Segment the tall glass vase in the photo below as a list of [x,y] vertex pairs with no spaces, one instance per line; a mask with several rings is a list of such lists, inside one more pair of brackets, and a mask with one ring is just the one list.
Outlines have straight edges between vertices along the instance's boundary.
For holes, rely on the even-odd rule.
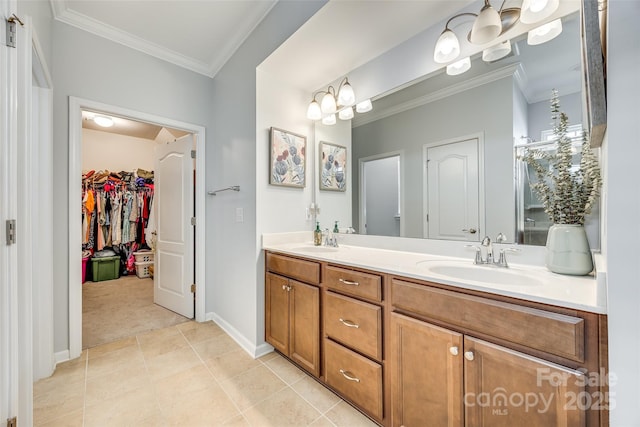
[[585,275],[590,273],[593,269],[593,264],[592,257],[584,226],[576,224],[555,224],[550,227],[547,239],[546,248],[546,265],[549,270],[556,273],[571,275]]

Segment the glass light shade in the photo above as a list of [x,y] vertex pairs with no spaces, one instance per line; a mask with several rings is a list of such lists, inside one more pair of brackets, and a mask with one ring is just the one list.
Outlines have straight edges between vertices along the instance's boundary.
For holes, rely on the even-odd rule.
[[92,119],[96,124],[102,127],[111,127],[114,125],[114,121],[111,117],[101,116],[96,116]]
[[335,99],[333,95],[329,92],[327,92],[323,97],[321,103],[321,110],[323,114],[334,114],[337,110],[336,100]]
[[503,42],[490,47],[484,50],[482,56],[483,61],[490,62],[498,60],[508,55],[511,51],[511,41],[507,40]]
[[353,89],[347,80],[345,84],[340,87],[338,95],[338,104],[344,106],[352,106],[355,102],[355,94]]
[[450,29],[445,29],[440,36],[436,44],[434,51],[434,61],[438,63],[447,63],[457,58],[460,53],[460,45],[457,36]]
[[319,120],[322,118],[322,114],[320,106],[317,101],[314,100],[309,104],[307,112],[307,118],[311,120]]
[[527,43],[530,45],[538,45],[546,42],[551,40],[559,35],[562,31],[562,26],[561,19],[557,19],[534,29],[528,32]]
[[502,22],[499,13],[494,8],[487,4],[483,8],[478,16],[475,20],[471,30],[470,41],[475,44],[483,44],[491,42],[501,34],[502,30]]
[[559,4],[559,0],[523,0],[520,16],[520,21],[525,24],[534,24],[552,15],[558,8]]
[[339,119],[344,120],[349,120],[353,118],[354,116],[353,107],[349,107],[339,111],[338,115]]
[[461,74],[469,70],[471,67],[470,57],[466,57],[452,64],[447,65],[446,72],[447,74],[452,76]]
[[332,125],[336,124],[336,119],[335,114],[331,114],[322,118],[322,124],[327,125]]
[[360,103],[356,104],[356,112],[360,113],[364,113],[368,112],[372,110],[372,103],[370,99],[366,99],[368,100],[361,101]]

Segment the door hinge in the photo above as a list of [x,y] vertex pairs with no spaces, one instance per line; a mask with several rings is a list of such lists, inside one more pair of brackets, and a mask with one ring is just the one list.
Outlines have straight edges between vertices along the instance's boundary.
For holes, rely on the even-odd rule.
[[429,222],[429,214],[426,214],[426,221]]
[[195,295],[196,289],[196,284],[192,284],[191,287],[191,293],[194,293]]
[[14,418],[7,419],[7,427],[17,427],[17,417],[12,417]]
[[6,242],[7,246],[11,245],[16,243],[16,220],[6,220]]
[[195,226],[196,224],[196,217],[191,217],[191,221],[190,221],[192,226]]
[[24,23],[14,14],[7,19],[6,34],[6,46],[16,48],[17,38],[17,23],[24,27]]
[[196,158],[196,150],[191,150],[191,158],[194,159]]

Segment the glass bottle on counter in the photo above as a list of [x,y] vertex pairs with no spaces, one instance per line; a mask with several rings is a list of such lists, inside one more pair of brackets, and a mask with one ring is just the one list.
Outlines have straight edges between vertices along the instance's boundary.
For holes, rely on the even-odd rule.
[[322,244],[322,232],[319,225],[319,220],[316,224],[316,228],[314,231],[314,245],[317,246],[321,246]]

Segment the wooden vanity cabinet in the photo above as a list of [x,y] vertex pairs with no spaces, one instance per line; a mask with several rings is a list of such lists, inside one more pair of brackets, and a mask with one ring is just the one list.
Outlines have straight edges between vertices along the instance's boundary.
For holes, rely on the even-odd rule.
[[[320,377],[320,288],[315,285],[309,284],[267,271],[265,279],[265,338],[268,343],[316,377]],[[313,273],[309,276],[307,267],[311,266],[312,271],[314,265],[319,269],[319,264],[293,258],[284,259],[284,265],[293,266],[294,275],[314,278]],[[274,258],[267,256],[267,269],[273,268],[287,275],[287,270],[281,268],[283,257],[279,256]],[[273,259],[277,260],[277,264],[269,264]]]

